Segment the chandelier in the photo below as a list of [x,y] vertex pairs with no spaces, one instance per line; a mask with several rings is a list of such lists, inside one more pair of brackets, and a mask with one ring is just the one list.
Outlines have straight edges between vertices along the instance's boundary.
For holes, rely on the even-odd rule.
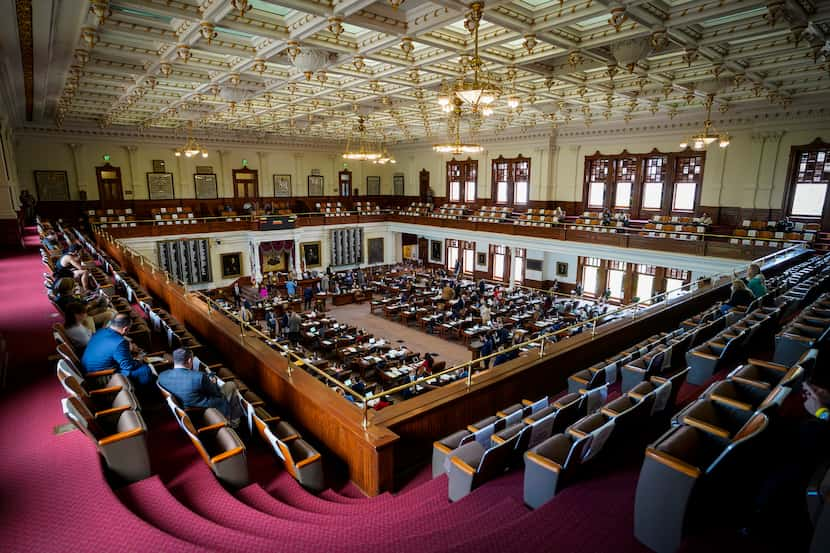
[[385,147],[383,147],[381,157],[372,161],[373,164],[385,165],[386,164],[396,164],[395,158],[389,154]]
[[192,121],[188,126],[188,137],[185,145],[175,150],[175,156],[178,157],[184,156],[190,158],[200,154],[204,158],[208,158],[208,151],[195,140],[192,135]]
[[464,22],[465,28],[473,34],[474,46],[474,53],[468,64],[473,68],[472,81],[462,77],[452,88],[449,92],[444,92],[439,95],[438,102],[446,113],[453,110],[452,97],[457,97],[470,106],[473,112],[486,116],[492,115],[493,111],[490,105],[501,95],[501,91],[497,85],[489,81],[482,73],[483,62],[479,54],[479,29],[483,11],[483,3],[475,2],[470,5],[471,10]]
[[472,143],[463,143],[460,138],[461,116],[461,110],[462,100],[457,97],[454,100],[454,106],[452,109],[453,114],[450,123],[451,127],[450,134],[454,136],[451,142],[433,145],[433,151],[444,154],[451,154],[456,155],[478,153],[482,152],[483,148],[480,144]]
[[714,127],[711,120],[711,112],[714,98],[714,94],[708,94],[706,100],[705,105],[707,112],[707,116],[703,128],[701,132],[692,136],[688,139],[683,141],[679,144],[680,148],[685,149],[691,146],[692,149],[700,151],[705,149],[715,142],[718,142],[720,148],[724,148],[728,147],[730,143],[730,136],[726,133],[719,133]]
[[[351,135],[347,140],[346,150],[342,155],[342,159],[357,161],[369,161],[376,162],[384,157],[384,152],[373,149],[370,144],[366,141],[366,130],[364,116],[359,116],[357,130],[360,135],[356,145],[352,143]],[[388,162],[390,158],[387,157],[386,162]]]

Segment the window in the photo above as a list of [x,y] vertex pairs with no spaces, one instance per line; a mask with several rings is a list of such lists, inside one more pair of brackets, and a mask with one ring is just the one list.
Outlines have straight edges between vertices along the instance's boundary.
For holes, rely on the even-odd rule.
[[462,242],[463,261],[462,270],[465,275],[473,275],[475,269],[474,265],[475,261],[475,242]]
[[694,212],[697,206],[697,195],[702,179],[702,156],[693,156],[691,157],[678,157],[676,160],[672,209],[674,211],[679,211]]
[[631,207],[631,203],[633,188],[637,178],[638,159],[634,158],[623,158],[615,160],[615,187],[614,208],[621,209],[627,209]]
[[609,159],[595,159],[590,161],[588,175],[588,194],[586,203],[588,207],[597,208],[603,208],[605,203],[605,193],[609,169]]
[[666,269],[666,294],[669,299],[680,296],[688,292],[680,289],[690,281],[690,272],[685,270],[677,269]]
[[582,284],[583,292],[586,296],[595,297],[598,295],[598,289],[600,284],[599,279],[599,271],[601,264],[601,260],[597,258],[584,257],[586,258],[580,258],[582,262]]
[[650,157],[645,159],[645,171],[642,194],[642,209],[658,211],[662,209],[663,188],[665,180],[666,164],[665,165],[666,156]]
[[500,204],[526,205],[529,198],[530,164],[530,160],[521,156],[511,159],[506,159],[501,156],[492,162],[493,201]]
[[447,243],[446,265],[448,272],[455,273],[456,265],[459,259],[459,249],[457,240],[448,240]]
[[791,155],[792,172],[788,192],[788,200],[789,206],[787,210],[788,215],[807,218],[819,218],[823,215],[828,197],[827,190],[830,183],[830,145],[817,142],[805,149],[794,148]]
[[607,288],[610,292],[610,298],[616,300],[622,300],[624,297],[624,279],[626,271],[626,263],[618,261],[608,261],[607,282]]
[[505,282],[505,275],[507,256],[507,248],[504,246],[491,246],[492,274],[492,279],[501,282]]
[[523,285],[525,280],[526,264],[526,249],[522,248],[515,248],[513,262],[513,282],[517,284]]
[[654,286],[656,270],[654,266],[646,265],[636,265],[636,282],[635,297],[639,298],[641,302],[652,303],[648,300],[654,296]]
[[447,162],[447,185],[449,202],[476,202],[477,178],[477,160],[468,159],[460,161],[454,159]]

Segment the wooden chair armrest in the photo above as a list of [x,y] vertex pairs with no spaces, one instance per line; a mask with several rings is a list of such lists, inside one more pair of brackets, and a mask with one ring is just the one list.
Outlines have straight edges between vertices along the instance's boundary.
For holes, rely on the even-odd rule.
[[475,473],[475,469],[469,465],[459,457],[453,456],[451,459],[451,463],[464,472],[472,477]]
[[121,392],[122,388],[121,386],[111,386],[103,388],[91,390],[88,392],[90,396],[105,395]]
[[567,432],[572,436],[577,439],[579,439],[583,438],[588,435],[586,433],[574,428],[569,428]]
[[211,463],[217,463],[227,459],[234,456],[245,453],[245,448],[241,446],[235,448],[219,454],[215,456],[210,459]]
[[636,374],[637,373],[645,373],[646,371],[645,369],[637,367],[630,365],[626,365],[622,368],[625,370]]
[[713,394],[709,397],[712,399],[729,405],[743,410],[748,411],[752,409],[752,407],[750,404],[736,400],[723,396],[717,394]]
[[600,410],[601,413],[606,415],[607,416],[612,418],[618,416],[620,413],[610,408],[606,407],[602,407]]
[[296,468],[299,469],[314,462],[318,461],[321,457],[321,453],[315,453],[309,457],[300,461],[295,464]]
[[569,379],[582,384],[587,384],[589,380],[575,375],[570,375]]
[[701,473],[700,469],[681,460],[669,454],[657,450],[650,447],[646,449],[646,457],[650,458],[657,462],[662,464],[674,470],[685,474],[693,478],[698,478]]
[[111,368],[109,369],[105,369],[96,371],[86,372],[85,377],[89,378],[93,378],[105,376],[109,376],[116,373],[116,368]]
[[524,399],[522,401],[522,405],[526,407],[533,405],[534,402],[530,400]]
[[96,419],[131,409],[131,406],[127,405],[124,405],[116,407],[95,412],[94,416]]
[[217,430],[226,426],[227,426],[227,422],[217,422],[217,423],[196,429],[197,435],[206,432]]
[[145,431],[144,429],[139,427],[128,431],[122,432],[108,436],[98,440],[98,445],[102,446],[117,442],[129,438],[143,434]]
[[526,460],[531,461],[553,472],[560,473],[562,468],[561,465],[552,460],[538,454],[532,451],[528,451],[525,455]]
[[726,439],[730,436],[729,432],[721,428],[688,416],[683,416],[683,423],[699,429],[703,431]]
[[438,441],[435,441],[433,444],[434,448],[439,450],[440,451],[445,454],[448,454],[453,450],[449,448],[449,447]]
[[700,351],[694,351],[691,353],[695,356],[700,357],[711,360],[718,360],[719,356],[711,354],[699,352]]
[[787,333],[784,333],[780,336],[784,336],[791,340],[799,341],[807,343],[811,343],[815,340],[813,338],[801,336],[799,335]]

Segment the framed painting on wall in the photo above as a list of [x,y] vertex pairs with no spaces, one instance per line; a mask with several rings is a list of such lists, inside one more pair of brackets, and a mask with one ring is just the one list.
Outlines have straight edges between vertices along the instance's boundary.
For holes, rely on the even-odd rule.
[[169,200],[175,198],[173,177],[173,173],[159,173],[147,172],[148,192],[148,196],[150,200]]
[[38,201],[66,201],[70,199],[69,194],[67,171],[35,170],[34,177],[38,197]]
[[443,242],[439,240],[430,240],[430,262],[442,263]]
[[210,173],[212,174],[194,174],[195,197],[198,199],[214,199],[218,198],[218,187],[216,174]]
[[324,181],[324,177],[321,175],[308,175],[308,196],[323,196]]
[[234,253],[221,254],[222,278],[229,278],[241,276],[241,252],[236,252]]
[[367,191],[367,195],[380,195],[380,176],[366,176]]
[[556,275],[559,276],[566,277],[568,273],[568,263],[564,262],[557,262],[556,265]]
[[384,238],[370,238],[368,241],[368,264],[383,263],[384,259]]
[[477,252],[477,265],[481,266],[485,266],[487,263],[487,254],[484,252]]
[[317,242],[302,243],[301,248],[302,260],[306,269],[310,268],[319,267],[321,264],[321,242],[317,241]]
[[274,192],[274,197],[291,197],[291,174],[273,174]]

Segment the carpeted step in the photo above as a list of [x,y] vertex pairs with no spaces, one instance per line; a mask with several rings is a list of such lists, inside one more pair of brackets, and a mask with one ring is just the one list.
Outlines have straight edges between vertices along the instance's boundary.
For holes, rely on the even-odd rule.
[[386,501],[393,498],[392,494],[385,492],[374,497],[370,497],[364,496],[360,497],[356,497],[345,495],[332,489],[328,489],[321,492],[316,496],[334,503],[347,504],[362,504],[364,505],[377,503]]

